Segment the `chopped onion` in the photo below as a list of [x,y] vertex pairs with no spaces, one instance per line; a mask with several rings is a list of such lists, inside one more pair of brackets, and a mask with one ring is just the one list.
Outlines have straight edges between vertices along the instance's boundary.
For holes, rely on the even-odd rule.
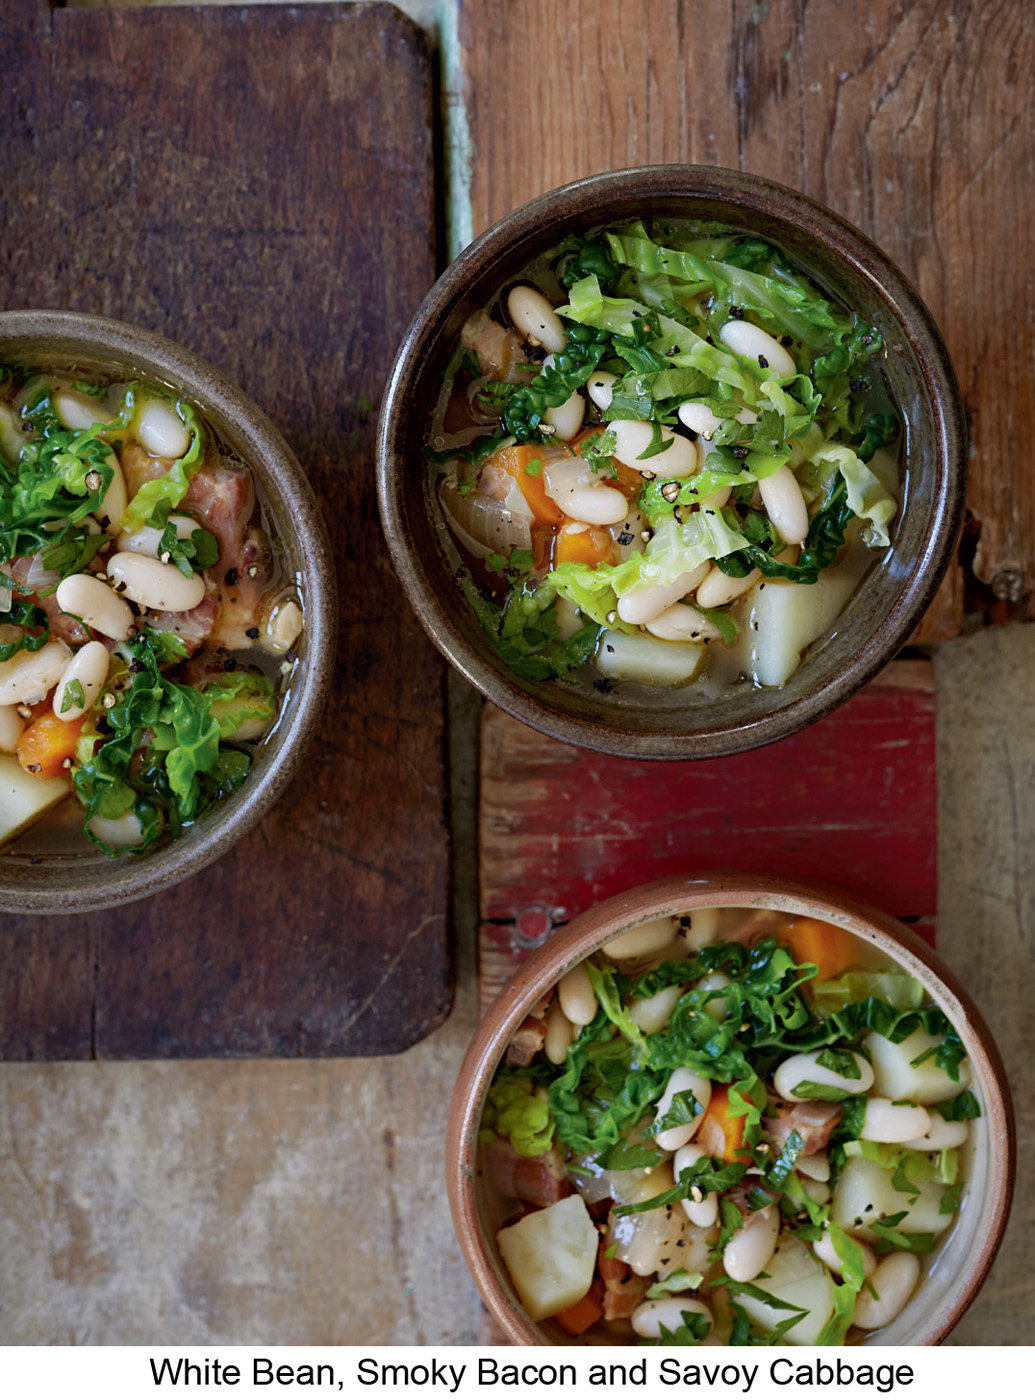
[[466,496],[461,495],[455,479],[446,476],[439,487],[439,499],[448,522],[460,543],[470,553],[481,559],[495,552],[508,557],[514,548],[530,549],[532,515],[516,481],[502,501],[475,489]]
[[40,555],[32,555],[28,572],[24,581],[27,588],[34,592],[44,589],[56,588],[61,581],[61,571],[47,569],[42,565]]

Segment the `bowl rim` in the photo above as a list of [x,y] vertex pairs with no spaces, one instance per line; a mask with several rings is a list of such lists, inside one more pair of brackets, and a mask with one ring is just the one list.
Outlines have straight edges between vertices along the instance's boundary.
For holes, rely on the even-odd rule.
[[[403,338],[385,390],[377,434],[377,483],[382,525],[395,570],[422,625],[449,662],[486,697],[524,723],[561,741],[613,755],[659,760],[707,758],[748,750],[794,734],[844,702],[877,674],[907,640],[934,597],[952,561],[963,520],[967,466],[967,423],[956,375],[937,324],[914,286],[882,249],[848,220],[801,192],[758,175],[719,167],[668,164],[636,167],[584,177],[540,195],[502,217],[470,243],[445,270],[421,304]],[[853,655],[850,673],[842,669],[800,697],[749,720],[711,723],[707,730],[660,735],[622,726],[623,711],[616,706],[613,720],[588,719],[521,685],[502,664],[477,651],[457,629],[434,589],[423,586],[427,562],[408,526],[409,494],[401,467],[412,385],[436,345],[451,312],[479,271],[515,248],[544,250],[550,228],[575,216],[586,224],[606,218],[601,205],[635,196],[676,199],[690,197],[721,200],[750,214],[762,213],[809,230],[867,284],[898,325],[916,359],[934,421],[936,494],[921,545],[892,607]]]
[[910,928],[874,906],[827,885],[738,870],[721,870],[698,874],[666,876],[615,895],[581,913],[529,956],[482,1014],[459,1070],[447,1120],[446,1139],[447,1192],[455,1230],[465,1259],[489,1311],[515,1345],[544,1345],[546,1340],[524,1314],[482,1236],[474,1187],[477,1138],[486,1094],[510,1038],[531,1005],[574,966],[616,934],[647,919],[707,907],[773,908],[833,921],[878,947],[887,938],[896,961],[938,987],[938,1002],[961,1035],[984,1099],[989,1127],[989,1218],[975,1270],[958,1280],[909,1345],[938,1345],[946,1338],[980,1290],[1002,1241],[1010,1211],[1016,1172],[1016,1136],[1013,1106],[1005,1068],[989,1027],[960,980],[929,945]]
[[[82,869],[78,883],[66,878],[55,890],[17,878],[29,864],[7,866],[0,855],[0,911],[30,914],[77,914],[121,905],[157,894],[201,871],[257,824],[285,790],[319,720],[332,680],[337,630],[337,587],[328,532],[308,478],[286,440],[261,408],[221,371],[177,342],[126,321],[60,309],[0,310],[0,354],[11,341],[38,342],[40,358],[57,354],[128,362],[142,376],[167,385],[197,403],[205,417],[224,420],[242,444],[241,456],[262,481],[268,494],[282,493],[284,503],[277,515],[293,529],[297,571],[304,579],[305,655],[266,750],[268,758],[239,790],[198,823],[188,846],[175,840],[156,853]],[[277,481],[267,481],[266,464],[276,464]]]

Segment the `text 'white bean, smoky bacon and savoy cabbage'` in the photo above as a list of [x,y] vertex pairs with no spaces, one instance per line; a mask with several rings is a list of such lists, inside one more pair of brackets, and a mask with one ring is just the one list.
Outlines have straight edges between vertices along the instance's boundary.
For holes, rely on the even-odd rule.
[[845,1344],[888,1326],[914,1296],[965,1203],[970,1125],[981,1113],[961,1039],[921,985],[857,937],[831,923],[764,910],[712,908],[638,924],[568,972],[517,1028],[489,1091],[480,1130],[479,1167],[500,1254],[530,1320],[553,1319],[567,1334],[602,1340],[694,1345]]
[[189,400],[151,382],[116,383],[75,372],[0,365],[0,847],[20,853],[66,855],[97,847],[111,855],[144,851],[162,838],[175,837],[245,782],[258,744],[273,724],[296,661],[295,646],[302,627],[301,592],[277,545],[276,526],[251,470],[234,456]]
[[883,380],[881,334],[855,311],[840,305],[776,247],[748,233],[705,223],[639,223],[566,240],[467,322],[447,370],[425,450],[438,471],[435,489],[467,599],[505,665],[519,677],[536,681],[564,677],[631,698],[672,688],[706,701],[735,684],[782,686],[811,644],[828,631],[862,578],[888,547],[898,505],[901,426]]

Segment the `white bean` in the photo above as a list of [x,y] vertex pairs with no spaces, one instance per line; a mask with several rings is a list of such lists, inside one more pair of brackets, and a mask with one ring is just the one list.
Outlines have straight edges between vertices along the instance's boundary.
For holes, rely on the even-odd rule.
[[618,615],[622,620],[635,625],[643,625],[653,621],[697,587],[706,576],[710,566],[706,561],[693,570],[679,575],[671,585],[644,584],[630,588],[618,601]]
[[115,848],[138,846],[144,838],[141,824],[136,814],[131,810],[118,818],[105,818],[97,814],[89,820],[89,828],[92,833],[110,847]]
[[[102,642],[94,640],[89,642],[76,653],[65,669],[55,691],[52,704],[53,713],[60,719],[71,721],[80,718],[94,703],[106,680],[109,666],[109,652]],[[70,686],[77,682],[83,695],[81,702],[76,702],[68,692]]]
[[720,918],[720,909],[713,907],[695,908],[682,916],[682,937],[690,950],[695,952],[715,941],[718,933]]
[[611,373],[597,370],[591,375],[586,386],[589,397],[595,406],[602,412],[606,412],[610,407],[613,395],[613,386],[618,376]]
[[679,479],[692,475],[698,468],[698,449],[690,439],[677,435],[668,426],[661,426],[661,439],[670,445],[641,462],[640,457],[651,445],[656,424],[637,420],[618,420],[608,424],[616,439],[614,456],[625,465],[642,473],[647,472],[664,479]]
[[[730,979],[724,974],[720,972],[713,972],[700,979],[696,985],[695,990],[713,990],[720,991],[730,984]],[[727,1005],[724,997],[720,996],[707,1001],[704,1005],[704,1012],[715,1020],[721,1021],[726,1019],[728,1015]]]
[[768,368],[780,380],[791,378],[797,373],[795,362],[784,346],[766,331],[746,320],[733,319],[725,323],[719,330],[720,339],[732,352],[766,363],[761,367]]
[[668,608],[656,618],[645,624],[650,633],[664,640],[681,641],[687,640],[709,642],[721,639],[721,634],[717,626],[693,607],[687,606],[681,600]]
[[959,1147],[965,1143],[969,1135],[969,1124],[965,1121],[952,1121],[946,1120],[936,1113],[929,1114],[931,1125],[929,1131],[925,1134],[902,1144],[906,1149],[926,1152]]
[[[707,405],[698,401],[689,401],[679,406],[677,411],[679,419],[687,428],[706,440],[710,441],[714,433],[722,424],[724,420],[713,413]],[[744,424],[754,424],[757,420],[757,416],[752,410],[744,408],[735,415],[735,421]]]
[[722,486],[708,496],[701,499],[698,504],[701,509],[708,511],[714,511],[721,510],[727,503],[732,493],[732,486]]
[[14,753],[19,739],[26,723],[19,714],[15,705],[5,704],[0,706],[0,752],[7,753]]
[[103,528],[112,536],[117,535],[121,528],[121,521],[128,504],[128,494],[124,476],[119,460],[115,453],[108,453],[107,461],[113,471],[112,479],[98,509],[95,513],[97,519],[105,523]]
[[[844,1266],[835,1248],[830,1230],[826,1230],[813,1247],[814,1253],[827,1268],[838,1277],[842,1276]],[[877,1266],[877,1260],[874,1252],[864,1241],[854,1240],[854,1242],[862,1252],[864,1277],[871,1277]]]
[[568,1049],[574,1039],[574,1028],[558,1001],[553,1001],[547,1015],[547,1028],[544,1043],[544,1050],[547,1058],[552,1064],[559,1065],[565,1062]]
[[61,610],[82,619],[86,625],[115,640],[126,640],[134,625],[134,616],[127,602],[116,594],[100,575],[89,573],[79,573],[66,578],[57,586],[56,597]]
[[558,982],[558,997],[560,1004],[569,1020],[575,1025],[580,1027],[589,1024],[597,1013],[598,1005],[596,995],[584,964],[580,963],[571,969]]
[[801,1183],[804,1193],[818,1205],[826,1205],[831,1198],[831,1189],[827,1183],[806,1178]]
[[784,464],[775,473],[758,481],[758,489],[769,518],[783,544],[800,544],[805,540],[809,529],[808,513],[800,487],[790,467]]
[[[714,1191],[703,1194],[696,1188],[701,1199],[686,1198],[680,1202],[687,1217],[692,1224],[707,1229],[715,1223],[718,1217],[718,1194]],[[676,1151],[672,1167],[674,1179],[678,1182],[680,1175],[686,1168],[694,1165],[707,1154],[704,1147],[691,1142],[682,1146]]]
[[[130,532],[123,531],[116,537],[116,546],[119,551],[143,554],[157,558],[163,531],[154,527],[143,526]],[[201,528],[198,521],[187,516],[178,514],[169,516],[168,523],[174,526],[178,540],[189,539],[196,529]]]
[[653,1134],[658,1147],[661,1151],[674,1151],[688,1143],[693,1136],[710,1102],[712,1091],[711,1082],[687,1068],[681,1066],[672,1072],[656,1108],[655,1122],[662,1121],[671,1108],[675,1095],[690,1092],[702,1110],[688,1122]]
[[651,997],[631,1001],[629,1008],[630,1018],[635,1025],[646,1034],[652,1034],[660,1030],[667,1024],[676,1005],[685,990],[679,983],[673,986],[663,988]]
[[855,1326],[865,1330],[872,1330],[886,1326],[898,1316],[915,1290],[920,1274],[920,1262],[916,1254],[903,1251],[890,1254],[878,1266],[872,1277],[872,1282],[878,1296],[875,1300],[866,1288],[860,1291],[856,1301],[853,1321]]
[[191,445],[191,432],[171,406],[159,400],[149,400],[140,413],[136,427],[138,439],[147,452],[154,457],[176,459],[185,455]]
[[861,1137],[873,1142],[902,1144],[924,1136],[931,1130],[931,1118],[925,1108],[909,1104],[901,1104],[882,1097],[872,1097],[867,1100]]
[[85,394],[71,389],[62,389],[54,393],[52,400],[55,412],[62,426],[73,431],[91,428],[94,424],[109,422],[111,416],[99,407],[96,400]]
[[277,605],[271,614],[267,623],[265,649],[276,654],[284,654],[293,647],[302,630],[303,620],[301,609],[293,599]]
[[722,606],[747,592],[758,580],[761,576],[757,569],[752,569],[744,578],[735,578],[726,574],[713,564],[697,589],[696,598],[699,606],[708,609]]
[[618,523],[625,517],[628,509],[628,502],[621,491],[605,485],[595,486],[589,484],[575,487],[559,499],[554,498],[563,511],[573,518],[590,525],[607,526]]
[[646,921],[631,928],[613,938],[603,945],[602,951],[610,960],[628,960],[645,957],[660,951],[674,941],[677,932],[675,921],[667,916]]
[[629,510],[624,520],[612,527],[612,534],[615,539],[618,561],[623,562],[634,555],[643,553],[645,544],[643,537],[647,520],[637,508]]
[[632,1328],[638,1336],[650,1339],[660,1339],[663,1329],[674,1334],[682,1324],[682,1313],[689,1313],[706,1316],[712,1323],[712,1314],[706,1305],[694,1298],[677,1295],[666,1298],[650,1300],[638,1305],[631,1315]]
[[0,705],[34,704],[44,699],[51,689],[59,680],[71,656],[70,648],[61,640],[50,640],[37,652],[20,651],[8,661],[0,663]]
[[860,1055],[849,1052],[859,1072],[859,1077],[850,1078],[820,1064],[822,1050],[794,1055],[783,1061],[776,1069],[773,1080],[777,1096],[789,1102],[806,1101],[813,1097],[808,1091],[795,1093],[796,1086],[805,1082],[814,1083],[850,1094],[865,1094],[874,1083],[874,1071],[869,1062]]
[[564,349],[567,337],[563,324],[549,300],[538,289],[523,284],[513,288],[508,295],[507,304],[508,314],[515,328],[521,336],[535,344],[541,344],[549,353],[557,353]]
[[794,1165],[796,1171],[801,1175],[816,1181],[825,1182],[829,1180],[831,1172],[829,1160],[825,1153],[798,1155]]
[[166,564],[142,554],[127,552],[118,552],[109,559],[106,568],[109,579],[116,585],[121,585],[120,592],[141,606],[150,609],[184,613],[197,606],[205,596],[205,581],[202,575],[195,574],[188,578],[174,565]]
[[585,400],[576,389],[561,406],[549,408],[544,416],[545,422],[554,428],[554,438],[560,441],[570,441],[580,431],[585,411]]
[[[576,389],[561,406],[548,408],[544,416],[545,422],[554,428],[553,438],[560,441],[570,441],[578,432],[582,424],[585,410],[585,401],[580,392]],[[553,367],[555,357],[551,354],[546,357],[541,366],[545,369]]]
[[746,1225],[736,1231],[724,1250],[723,1267],[726,1274],[736,1282],[748,1283],[766,1268],[775,1251],[780,1228],[779,1212],[773,1205],[749,1215]]
[[615,524],[625,519],[629,511],[629,503],[622,492],[597,480],[590,468],[577,457],[565,457],[544,462],[543,479],[545,492],[564,513],[573,519],[592,525],[605,526]]

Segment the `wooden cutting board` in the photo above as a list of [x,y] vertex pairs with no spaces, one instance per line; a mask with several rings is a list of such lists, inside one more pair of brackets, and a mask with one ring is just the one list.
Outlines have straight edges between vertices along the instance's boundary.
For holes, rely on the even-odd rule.
[[412,23],[386,4],[139,10],[52,9],[46,0],[3,0],[0,17],[4,80],[0,87],[0,306],[65,307],[125,318],[180,341],[230,375],[273,417],[308,471],[337,546],[342,622],[332,700],[321,731],[290,791],[259,828],[214,866],[170,893],[113,911],[76,918],[3,917],[0,941],[0,1054],[11,1059],[168,1056],[376,1054],[400,1050],[438,1024],[449,1007],[443,665],[417,625],[391,573],[380,535],[373,482],[374,427],[380,395],[398,339],[434,276],[432,77],[426,40]]

